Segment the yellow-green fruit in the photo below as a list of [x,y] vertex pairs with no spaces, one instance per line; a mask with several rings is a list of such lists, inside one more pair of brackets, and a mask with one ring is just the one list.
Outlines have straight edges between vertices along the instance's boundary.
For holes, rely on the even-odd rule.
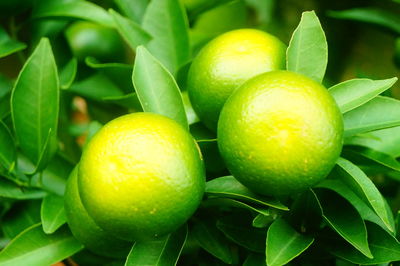
[[204,46],[195,59],[194,59],[189,71],[187,84],[190,99],[195,110],[203,122],[211,129],[216,130],[219,114],[226,100],[237,87],[250,78],[258,74],[269,71],[283,68],[285,64],[285,54],[286,46],[277,38],[263,31],[252,29],[241,29],[228,32],[219,36]]
[[115,29],[90,22],[82,21],[77,21],[70,25],[65,32],[65,36],[73,54],[75,56],[80,60],[83,60],[87,57],[94,57],[102,61],[111,61],[113,62],[122,60],[125,54],[125,50],[123,42],[118,33]]
[[218,126],[218,138],[219,148],[230,172],[243,184],[254,191],[266,195],[285,195],[301,191],[315,185],[329,174],[340,154],[343,140],[343,123],[342,116],[333,98],[322,85],[302,75],[287,71],[272,71],[253,78],[245,83],[237,90],[230,97],[222,110]]
[[187,130],[172,119],[157,114],[147,113],[135,113],[120,117],[106,124],[91,140],[84,151],[79,166],[79,187],[82,201],[88,212],[97,224],[108,232],[112,232],[118,237],[129,240],[139,240],[148,239],[174,231],[188,220],[198,207],[203,196],[205,185],[205,173],[204,166],[198,146]]
[[116,258],[123,258],[127,256],[132,245],[132,243],[116,238],[112,235],[107,233],[96,224],[88,214],[81,201],[78,189],[78,168],[76,167],[72,172],[68,180],[64,198],[65,200],[64,205],[68,224],[74,237],[84,245],[89,250],[99,255]]

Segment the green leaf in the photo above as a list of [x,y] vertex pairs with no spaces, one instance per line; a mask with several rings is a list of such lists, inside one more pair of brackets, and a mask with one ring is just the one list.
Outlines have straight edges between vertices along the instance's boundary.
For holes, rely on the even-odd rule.
[[0,73],[0,120],[2,120],[6,118],[10,113],[10,101],[11,93],[13,86],[13,82],[7,77]]
[[263,206],[262,207],[258,206],[254,206],[247,204],[243,202],[228,198],[210,198],[202,202],[204,207],[209,207],[216,208],[221,207],[225,208],[228,207],[228,208],[232,207],[236,208],[247,209],[263,215],[268,215],[270,214],[269,209],[268,209]]
[[332,11],[328,12],[328,15],[335,18],[352,20],[357,21],[371,23],[380,26],[382,26],[392,31],[397,34],[400,34],[400,18],[398,14],[393,12],[371,7],[365,8],[357,8],[339,11]]
[[[55,156],[50,162],[48,166],[40,173],[35,174],[31,178],[31,183],[47,191],[60,196],[64,195],[66,181],[69,175],[72,170],[73,166],[70,162],[60,156]],[[27,172],[33,165],[27,159],[22,156],[18,156],[18,167],[22,171]]]
[[373,258],[367,242],[367,233],[365,225],[360,215],[354,207],[347,201],[331,190],[321,189],[320,190],[316,190],[318,199],[322,210],[322,214],[324,219],[330,227],[354,247],[368,257]]
[[61,89],[68,89],[72,84],[75,79],[75,75],[76,77],[78,63],[76,58],[72,58],[63,68],[60,72],[60,85]]
[[260,254],[250,253],[246,259],[243,264],[243,266],[265,266],[266,264],[266,260],[265,256],[264,256]]
[[46,192],[39,189],[22,187],[10,181],[3,178],[0,178],[0,197],[14,199],[22,200],[27,199],[36,199],[45,197],[47,193]]
[[0,98],[0,120],[5,119],[10,113],[10,95],[12,94],[9,94],[2,98]]
[[188,21],[180,0],[152,0],[148,6],[142,22],[143,27],[153,38],[146,46],[151,53],[175,76],[180,67],[190,61],[190,50],[188,30]]
[[282,219],[278,219],[272,223],[268,230],[267,234],[266,243],[266,259],[267,265],[271,266],[278,265],[282,265],[287,263],[299,255],[303,252],[313,243],[314,239],[310,237],[300,234],[293,229],[287,222]]
[[101,101],[105,98],[110,97],[116,97],[124,95],[120,88],[113,83],[108,77],[101,73],[97,73],[75,83],[67,90],[92,100]]
[[1,26],[0,29],[0,58],[1,58],[24,49],[28,46],[24,43],[14,40],[11,39],[6,32]]
[[330,94],[334,97],[342,113],[345,113],[362,105],[388,89],[398,80],[395,76],[394,78],[382,80],[360,79],[354,79],[343,82],[333,86],[329,90]]
[[304,75],[318,82],[322,82],[326,70],[328,59],[328,51],[326,38],[318,18],[314,11],[308,11],[303,13],[299,24],[295,31],[294,31],[287,50],[287,70],[296,72]]
[[265,248],[266,230],[252,227],[252,220],[250,216],[243,215],[242,213],[223,217],[218,220],[216,225],[219,230],[223,232],[226,237],[239,245],[244,247],[251,251],[262,253],[265,253]]
[[138,112],[143,111],[139,100],[137,95],[134,91],[133,93],[129,93],[122,96],[120,96],[104,97],[102,100],[108,103],[113,103],[131,110],[138,111]]
[[[96,58],[92,57],[86,57],[85,60],[86,65],[94,69],[99,70],[92,76],[103,75],[105,80],[107,78],[106,84],[111,87],[119,87],[115,89],[120,91],[124,94],[129,94],[134,92],[133,84],[131,79],[133,66],[132,64],[118,63],[105,63],[99,62]],[[104,97],[103,98],[121,97],[124,95],[113,95]],[[102,85],[106,88],[107,86]]]
[[269,29],[274,22],[274,17],[276,13],[276,5],[277,5],[276,1],[267,1],[251,0],[247,0],[246,3],[248,5],[254,9],[256,13],[256,17],[258,23],[262,29]]
[[54,154],[57,143],[57,133],[59,106],[59,83],[56,64],[48,38],[43,38],[23,67],[19,75],[13,90],[11,98],[11,105],[12,117],[16,135],[20,147],[24,153],[35,165],[37,171],[45,167],[48,162]]
[[112,27],[115,25],[113,20],[106,10],[99,6],[90,2],[86,1],[77,1],[61,2],[56,1],[52,2],[46,2],[38,7],[32,14],[33,19],[54,17],[56,18],[63,17],[81,19],[95,22],[103,25]]
[[357,134],[371,131],[400,125],[400,101],[388,97],[378,96],[361,106],[349,112],[344,115],[344,121],[345,137],[349,137]]
[[246,202],[258,204],[283,210],[288,210],[288,208],[282,204],[279,200],[259,195],[251,191],[246,187],[239,182],[232,176],[227,176],[223,177],[219,177],[207,182],[205,191],[206,195],[218,197],[224,197],[236,199]]
[[317,198],[315,194],[311,190],[307,190],[302,193],[296,197],[292,205],[288,214],[288,222],[298,231],[302,233],[311,233],[319,230],[320,225],[322,221],[322,210]]
[[187,237],[187,225],[184,225],[176,231],[164,237],[155,240],[144,242],[135,242],[128,256],[126,261],[125,266],[129,266],[154,265],[176,265],[181,253]]
[[378,215],[360,198],[345,184],[341,180],[335,179],[326,179],[320,183],[315,187],[329,189],[337,193],[351,203],[353,207],[357,210],[363,220],[366,220],[374,223],[380,226],[384,229],[391,233],[390,228],[389,229]]
[[91,121],[88,128],[88,133],[87,133],[85,145],[87,145],[92,138],[103,126],[104,125],[97,121]]
[[233,2],[236,0],[210,0],[206,1],[185,1],[185,6],[187,10],[190,20],[191,23],[198,19],[199,16],[206,12],[231,2]]
[[119,70],[123,70],[121,69],[132,71],[132,65],[127,64],[123,63],[109,62],[102,63],[104,62],[100,62],[95,58],[90,56],[85,58],[85,64],[90,67],[95,69],[99,69],[116,68]]
[[209,253],[219,259],[228,264],[232,264],[233,260],[233,256],[231,251],[229,247],[229,243],[222,233],[217,229],[215,225],[208,221],[203,221],[197,220],[194,224],[191,232],[201,247]]
[[184,127],[188,129],[188,125],[184,107],[181,93],[175,80],[171,74],[163,66],[158,60],[151,55],[147,49],[140,45],[137,49],[135,63],[133,71],[132,80],[138,96],[144,111],[156,113],[166,116],[173,119],[179,123]]
[[371,207],[384,223],[388,229],[392,232],[394,231],[394,224],[392,215],[386,207],[385,200],[373,183],[365,174],[364,172],[355,165],[348,161],[342,158],[338,158],[337,165],[340,167],[339,172],[341,180],[348,186],[352,189],[352,191],[356,194],[367,204]]
[[396,215],[396,219],[395,223],[396,227],[396,238],[398,239],[400,236],[400,210],[398,210]]
[[64,198],[60,196],[52,194],[50,194],[44,198],[42,202],[41,209],[41,218],[43,229],[46,234],[52,234],[66,222],[66,216],[64,208]]
[[23,200],[25,201],[20,201],[15,204],[12,208],[2,219],[2,229],[5,235],[6,236],[11,239],[15,237],[24,230],[32,225],[40,222],[40,200]]
[[395,126],[397,127],[388,128],[374,131],[347,138],[344,145],[357,145],[369,148],[389,155],[395,158],[400,157],[400,126]]
[[187,91],[186,90],[182,92],[182,97],[185,110],[189,126],[196,123],[200,121],[200,120],[193,108],[192,104],[191,104],[189,96]]
[[384,166],[388,168],[396,171],[400,171],[400,163],[393,157],[389,155],[372,149],[361,147],[353,147],[349,148],[345,148],[342,152],[342,157],[346,158],[356,164],[362,161],[368,165],[376,163]]
[[1,146],[0,153],[0,169],[2,167],[8,171],[8,172],[12,170],[14,167],[16,159],[16,150],[13,138],[7,126],[0,120],[0,148]]
[[258,214],[253,220],[252,223],[253,227],[260,228],[265,228],[269,226],[277,217],[277,215],[271,214],[271,211],[269,215]]
[[114,20],[117,30],[134,52],[138,45],[146,44],[151,40],[151,36],[137,24],[129,19],[122,16],[117,12],[111,9],[110,8],[109,13]]
[[370,259],[364,256],[356,250],[352,249],[345,244],[339,243],[335,245],[330,248],[330,252],[336,256],[356,264],[367,265],[373,265],[392,262],[400,261],[400,244],[395,237],[391,235],[378,226],[372,223],[367,223],[369,245],[374,259]]
[[150,0],[137,0],[133,1],[129,0],[114,0],[115,3],[122,12],[128,17],[137,23],[141,23],[143,17],[148,4]]
[[[249,8],[243,0],[232,0],[224,2],[220,0],[217,0],[217,6],[202,13],[196,19],[190,18],[190,22],[191,26],[189,34],[190,34],[190,44],[191,44],[193,53],[196,54],[202,46],[215,37],[223,33],[236,29],[245,28],[249,26],[247,20],[249,16],[248,9]],[[257,24],[258,29],[260,25]],[[265,3],[267,2],[263,1],[261,2]],[[191,11],[190,14],[194,14]],[[187,2],[185,3],[187,7]]]
[[72,235],[66,226],[65,226],[52,235],[47,235],[43,232],[40,224],[35,224],[24,231],[11,241],[0,253],[0,265],[5,266],[25,265],[36,266],[49,265],[60,261],[70,256],[83,249],[83,245],[78,242]]
[[13,82],[7,77],[2,73],[0,73],[0,98],[3,98],[7,96],[11,91],[13,86]]

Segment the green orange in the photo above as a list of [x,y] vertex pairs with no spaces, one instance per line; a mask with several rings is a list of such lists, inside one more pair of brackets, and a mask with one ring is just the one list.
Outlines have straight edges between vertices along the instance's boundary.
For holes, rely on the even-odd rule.
[[287,71],[272,71],[255,77],[246,82],[237,90],[230,97],[222,110],[218,126],[218,140],[219,148],[228,168],[235,178],[243,184],[254,191],[265,195],[285,195],[298,192],[313,186],[327,176],[333,167],[341,152],[343,140],[343,123],[342,116],[333,98],[322,85],[302,75]]
[[109,257],[122,258],[126,257],[132,245],[132,243],[116,238],[112,235],[107,233],[96,224],[87,212],[80,199],[78,188],[78,168],[76,167],[72,172],[68,180],[64,197],[65,201],[65,208],[68,224],[74,237],[84,245],[88,249],[96,254]]
[[186,222],[196,210],[203,196],[205,184],[205,169],[198,146],[187,130],[175,121],[160,115],[149,113],[135,113],[120,117],[106,124],[91,140],[84,150],[79,167],[79,189],[83,204],[94,221],[107,232],[126,240],[138,240],[149,239],[172,232]]
[[108,62],[109,61],[113,62],[122,60],[125,54],[125,48],[122,40],[118,33],[115,29],[94,23],[85,21],[78,21],[71,24],[65,31],[65,36],[73,54],[75,56],[80,60],[83,60],[87,57],[94,57],[99,60]]
[[190,99],[194,109],[206,126],[211,129],[216,130],[219,114],[222,107],[227,99],[235,89],[248,79],[258,74],[273,70],[282,69],[285,65],[285,54],[286,46],[277,38],[265,32],[254,29],[239,29],[222,34],[207,44],[199,53],[193,61],[189,71],[187,84]]

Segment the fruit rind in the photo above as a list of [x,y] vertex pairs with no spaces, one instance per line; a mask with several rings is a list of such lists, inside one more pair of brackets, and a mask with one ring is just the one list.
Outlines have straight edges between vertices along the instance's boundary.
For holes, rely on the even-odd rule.
[[279,39],[274,36],[262,31],[254,29],[240,29],[228,32],[221,35],[209,42],[199,53],[193,61],[189,71],[187,84],[190,99],[194,109],[206,126],[214,131],[216,131],[219,114],[227,98],[244,82],[255,75],[272,70],[283,69],[285,65],[285,56],[286,46]]
[[97,224],[108,232],[112,232],[119,237],[129,240],[149,239],[172,232],[184,223],[195,211],[200,203],[204,192],[205,182],[204,165],[197,145],[187,130],[171,119],[160,115],[148,113],[135,113],[120,117],[106,124],[92,139],[84,151],[80,164],[79,173],[79,184],[80,194],[84,205]]
[[286,195],[298,192],[313,186],[328,175],[340,154],[343,141],[343,123],[342,116],[333,98],[322,85],[302,75],[287,71],[272,71],[252,78],[235,91],[226,103],[221,113],[218,128],[218,140],[219,148],[230,172],[243,184],[254,191],[266,195]]
[[68,224],[74,237],[84,245],[89,250],[98,255],[115,258],[123,258],[127,256],[132,245],[132,243],[119,239],[107,233],[97,225],[89,215],[82,204],[79,194],[78,187],[78,167],[75,167],[70,176],[67,183],[64,199],[65,199],[64,206]]

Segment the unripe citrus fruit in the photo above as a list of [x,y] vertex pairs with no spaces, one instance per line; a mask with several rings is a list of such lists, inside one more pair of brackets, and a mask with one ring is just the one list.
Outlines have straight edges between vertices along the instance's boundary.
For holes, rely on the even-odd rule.
[[65,208],[68,224],[74,237],[84,245],[88,249],[94,253],[104,256],[118,258],[126,257],[132,245],[132,243],[116,238],[110,234],[108,234],[95,223],[92,218],[91,218],[82,204],[79,194],[78,187],[78,168],[76,167],[71,174],[68,180],[64,197],[65,201]]
[[108,27],[90,22],[82,21],[77,21],[70,25],[65,31],[65,35],[72,52],[79,60],[83,60],[89,56],[94,57],[102,61],[119,61],[124,57],[125,49],[122,40],[116,30]]
[[195,110],[203,122],[211,129],[216,130],[219,114],[222,107],[227,99],[235,89],[245,81],[258,74],[269,71],[283,68],[285,64],[285,53],[286,47],[279,39],[263,31],[252,29],[241,29],[228,32],[219,36],[204,46],[195,59],[194,59],[189,71],[187,84],[188,88],[189,96]]
[[171,119],[160,115],[149,113],[135,113],[120,117],[106,124],[91,140],[84,150],[79,167],[79,174],[78,183],[82,201],[89,214],[100,227],[118,237],[129,240],[139,240],[148,239],[172,232],[188,220],[197,208],[203,196],[205,184],[204,166],[198,146],[187,130]]
[[220,150],[230,172],[243,184],[254,191],[266,195],[284,195],[303,190],[312,186],[327,176],[333,167],[341,151],[343,139],[343,123],[342,116],[333,98],[322,85],[302,75],[287,71],[272,71],[253,78],[245,83],[229,98],[221,112],[218,128],[218,141]]

